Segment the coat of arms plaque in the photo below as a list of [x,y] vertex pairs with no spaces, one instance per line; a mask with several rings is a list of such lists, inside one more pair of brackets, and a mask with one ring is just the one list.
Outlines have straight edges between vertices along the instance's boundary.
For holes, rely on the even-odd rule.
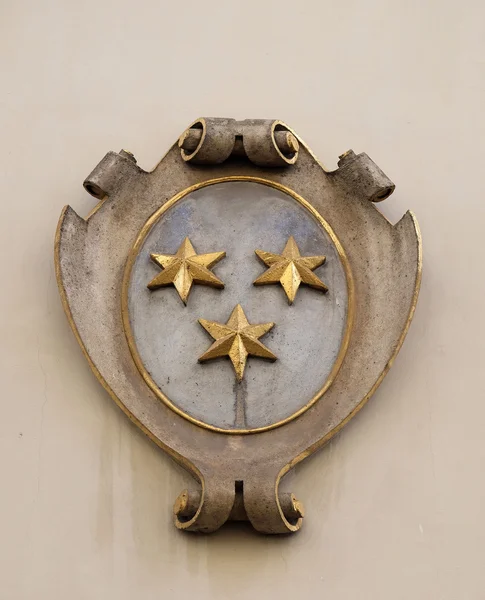
[[80,217],[68,205],[60,216],[55,245],[56,272],[63,305],[74,332],[94,373],[118,405],[149,437],[195,477],[193,489],[183,491],[175,501],[174,520],[180,530],[213,532],[228,520],[248,520],[256,530],[266,533],[297,532],[303,521],[303,505],[293,494],[280,492],[279,481],[294,466],[317,450],[347,423],[369,399],[390,368],[404,340],[416,306],[421,276],[421,241],[416,219],[409,211],[393,226],[373,205],[389,196],[395,186],[368,156],[348,151],[339,158],[337,170],[327,171],[297,134],[282,121],[200,118],[187,128],[152,172],[143,171],[129,151],[109,152],[83,183],[86,190],[100,201],[87,218]]

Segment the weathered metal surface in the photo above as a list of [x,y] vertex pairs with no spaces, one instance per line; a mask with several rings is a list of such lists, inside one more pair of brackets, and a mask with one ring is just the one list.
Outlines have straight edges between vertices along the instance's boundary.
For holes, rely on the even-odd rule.
[[[176,143],[150,174],[140,169],[129,152],[109,153],[84,183],[87,190],[102,201],[87,219],[80,218],[69,206],[62,213],[56,238],[56,270],[63,303],[74,331],[96,375],[122,409],[150,438],[193,474],[201,488],[181,494],[175,506],[175,524],[181,529],[212,532],[229,518],[248,519],[259,532],[280,533],[299,530],[303,516],[302,506],[294,497],[278,493],[279,481],[291,468],[327,442],[368,400],[391,366],[407,332],[416,305],[421,273],[421,243],[416,221],[409,211],[395,226],[389,223],[372,205],[391,193],[395,186],[365,154],[345,153],[336,172],[325,172],[303,141],[289,159],[276,145],[275,130],[293,132],[282,123],[275,128],[272,121],[206,121],[205,135],[191,155]],[[342,342],[345,350],[339,370],[324,395],[297,417],[278,426],[254,433],[220,433],[195,422],[163,401],[146,380],[134,360],[125,330],[130,310],[121,310],[122,298],[129,285],[127,260],[150,216],[189,189],[209,189],[236,182],[270,185],[294,199],[302,197],[317,221],[324,218],[334,233],[333,247],[340,243],[347,261],[352,284],[347,287],[351,332]],[[269,286],[255,291],[274,294],[286,304],[286,311],[294,311],[300,298],[327,298],[327,294],[301,287],[291,308],[280,286]],[[334,283],[329,275],[331,244],[323,250],[305,247],[309,240],[297,241],[303,254],[328,256],[321,276],[331,295]],[[189,299],[187,309],[200,293],[219,294],[217,301],[229,291],[197,286]],[[269,332],[264,341],[279,358],[270,368],[276,368],[281,354]],[[278,254],[285,243],[254,246]],[[222,247],[199,248],[198,241],[193,240],[199,253],[228,250]],[[250,322],[261,323],[277,319],[254,316],[247,309]],[[218,277],[225,282],[222,270],[228,263],[229,256],[216,267]],[[226,322],[211,313],[199,317]],[[190,166],[197,155],[204,166]],[[175,290],[166,290],[164,298],[176,296]],[[173,248],[158,253],[174,253],[181,241]],[[221,214],[220,226],[223,230],[225,215]],[[175,297],[181,310],[185,310],[179,298]],[[294,375],[303,375],[299,366]],[[153,278],[155,266],[149,262]]]
[[203,164],[210,165],[219,164],[225,161],[231,156],[245,157],[259,167],[284,167],[295,163],[298,157],[299,145],[297,139],[284,123],[276,120],[253,120],[237,121],[233,119],[205,118],[196,121],[183,133],[178,142],[183,160],[195,164]]

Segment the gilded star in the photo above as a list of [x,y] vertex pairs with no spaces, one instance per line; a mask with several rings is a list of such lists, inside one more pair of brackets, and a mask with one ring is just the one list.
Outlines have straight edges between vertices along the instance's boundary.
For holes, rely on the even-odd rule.
[[240,304],[234,308],[226,324],[221,324],[216,322],[199,319],[199,322],[215,341],[211,346],[198,360],[202,362],[212,359],[227,356],[232,360],[238,382],[242,380],[248,356],[250,355],[276,361],[277,357],[258,340],[274,327],[274,323],[250,325]]
[[169,286],[173,284],[177,290],[182,300],[186,305],[193,283],[205,285],[217,288],[224,288],[224,283],[209,270],[209,269],[225,257],[226,252],[218,252],[198,255],[195,250],[188,237],[186,237],[175,255],[151,254],[151,260],[164,270],[152,280],[147,286],[151,290],[155,290],[161,287]]
[[326,256],[312,256],[302,257],[293,236],[290,236],[281,255],[259,250],[254,251],[262,262],[270,268],[254,281],[254,285],[261,285],[279,283],[281,284],[288,298],[289,304],[293,303],[300,284],[306,284],[325,293],[329,289],[312,271],[323,264],[326,260]]

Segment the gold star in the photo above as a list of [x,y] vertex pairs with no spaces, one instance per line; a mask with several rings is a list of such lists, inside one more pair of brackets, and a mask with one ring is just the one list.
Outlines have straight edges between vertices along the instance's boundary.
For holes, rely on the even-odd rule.
[[248,356],[250,355],[276,361],[277,357],[258,340],[273,327],[274,323],[250,325],[240,304],[234,308],[226,324],[221,324],[216,322],[199,319],[199,322],[215,341],[211,346],[198,360],[202,362],[219,357],[229,356],[235,369],[237,381],[242,381]]
[[254,252],[269,269],[254,281],[254,285],[261,285],[279,283],[281,284],[288,298],[289,304],[292,304],[301,283],[308,285],[325,293],[329,289],[312,271],[323,264],[326,260],[326,256],[314,256],[302,257],[293,236],[290,236],[281,255],[259,250]]
[[175,255],[150,254],[151,258],[158,266],[163,267],[163,271],[152,280],[147,286],[151,290],[153,290],[173,284],[177,290],[182,301],[186,304],[193,283],[205,285],[217,288],[224,288],[223,282],[212,273],[209,269],[226,256],[226,252],[219,252],[197,255],[195,250],[188,237],[186,237]]

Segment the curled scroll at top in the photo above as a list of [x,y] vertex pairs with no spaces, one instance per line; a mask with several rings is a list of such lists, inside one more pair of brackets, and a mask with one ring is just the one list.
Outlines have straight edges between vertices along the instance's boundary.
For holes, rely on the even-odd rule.
[[297,161],[299,148],[297,139],[282,122],[275,120],[250,120],[238,121],[234,119],[212,118],[202,118],[195,121],[180,137],[178,142],[183,160],[190,163],[212,165],[219,164],[231,157],[246,158],[256,165],[263,167],[285,167],[293,164]]
[[357,155],[350,149],[339,157],[338,169],[330,174],[334,179],[342,184],[347,188],[354,189],[358,189],[360,196],[374,203],[381,202],[390,196],[395,189],[395,185],[389,178],[366,153],[361,153]]

